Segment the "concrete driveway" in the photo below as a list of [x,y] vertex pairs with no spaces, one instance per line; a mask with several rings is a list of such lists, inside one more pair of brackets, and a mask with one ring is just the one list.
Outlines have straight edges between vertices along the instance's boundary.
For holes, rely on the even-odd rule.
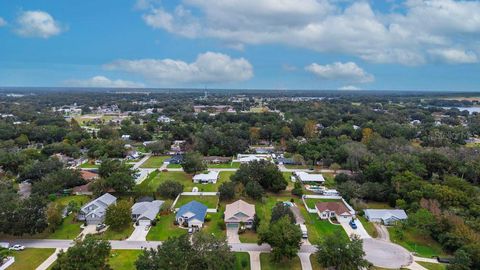
[[290,207],[291,210],[294,215],[295,219],[297,224],[305,224],[305,220],[301,213],[299,208],[295,205],[294,205]]
[[[127,240],[128,241],[146,241],[146,237],[150,229],[150,226],[142,225],[137,225],[139,226],[134,226],[135,228],[131,235],[130,236]],[[148,226],[148,230],[147,228]]]
[[238,228],[236,227],[227,227],[226,232],[227,236],[227,240],[229,244],[240,243],[238,232]]
[[367,239],[372,237],[367,233],[367,232],[360,221],[357,218],[355,221],[356,226],[357,224],[357,229],[354,229],[349,225],[350,219],[340,219],[342,218],[338,219],[338,220],[340,224],[344,229],[349,237],[350,236],[353,234],[354,234],[360,237],[360,239]]
[[366,239],[363,239],[363,248],[366,254],[365,258],[376,266],[380,267],[398,269],[409,265],[413,262],[413,258],[411,254],[404,248],[400,246],[386,241],[370,238]]

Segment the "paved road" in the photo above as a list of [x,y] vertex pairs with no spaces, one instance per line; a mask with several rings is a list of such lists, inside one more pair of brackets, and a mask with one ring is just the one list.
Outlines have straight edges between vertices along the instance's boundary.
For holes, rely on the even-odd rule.
[[149,229],[146,229],[147,226],[145,225],[134,225],[135,229],[127,240],[128,241],[146,241],[146,237],[150,229],[150,227],[149,225]]
[[383,225],[375,223],[373,223],[378,233],[378,238],[382,240],[390,242],[389,232],[388,232],[387,228]]
[[371,237],[367,232],[363,226],[363,225],[357,218],[355,221],[356,226],[357,224],[357,229],[354,229],[349,225],[350,219],[340,219],[342,218],[338,219],[338,220],[340,224],[346,232],[350,237],[353,233],[354,234],[360,237],[360,239],[364,239],[371,238]]
[[134,170],[137,169],[145,162],[149,159],[151,155],[150,154],[146,154],[143,158],[134,164],[133,168]]
[[302,268],[302,270],[312,270],[312,266],[311,264],[310,257],[311,253],[298,253],[298,257],[299,256]]
[[363,248],[366,254],[365,258],[376,266],[387,268],[392,268],[396,269],[404,267],[409,265],[413,262],[413,258],[411,254],[404,248],[398,245],[386,241],[370,238],[366,238],[368,239],[363,239]]
[[260,252],[253,251],[249,251],[250,259],[250,269],[253,270],[260,270],[261,268],[260,256]]

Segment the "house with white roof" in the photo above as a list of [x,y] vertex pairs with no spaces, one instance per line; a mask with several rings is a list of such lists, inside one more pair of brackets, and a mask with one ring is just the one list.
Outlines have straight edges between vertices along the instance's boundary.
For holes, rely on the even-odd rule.
[[193,182],[196,183],[200,183],[204,184],[211,183],[215,184],[217,181],[219,176],[219,172],[217,171],[209,171],[208,173],[204,173],[195,175],[193,178]]
[[252,162],[254,161],[269,160],[271,157],[271,155],[265,154],[238,154],[237,157],[237,159],[233,160],[233,162],[246,163]]
[[390,225],[394,224],[399,221],[405,220],[409,219],[405,211],[401,209],[365,209],[364,212],[365,216],[369,221],[374,222],[382,223],[385,225]]
[[105,219],[107,208],[111,205],[116,203],[117,198],[112,195],[108,193],[106,193],[101,196],[93,200],[81,207],[77,219],[81,221],[85,221],[89,225],[94,225],[103,223]]
[[224,220],[227,227],[231,227],[238,228],[240,227],[240,223],[243,222],[246,228],[251,228],[253,224],[255,212],[255,206],[246,202],[242,200],[237,200],[237,201],[227,205],[224,214]]
[[325,182],[325,180],[322,174],[312,174],[305,172],[296,172],[294,173],[298,180],[299,180],[302,182],[317,182],[321,183]]
[[132,213],[131,212],[132,219],[140,225],[151,225],[151,224],[155,219],[160,210],[161,206],[163,205],[164,201],[159,200],[155,200],[150,202],[146,201],[142,202],[138,202],[133,205],[131,209]]

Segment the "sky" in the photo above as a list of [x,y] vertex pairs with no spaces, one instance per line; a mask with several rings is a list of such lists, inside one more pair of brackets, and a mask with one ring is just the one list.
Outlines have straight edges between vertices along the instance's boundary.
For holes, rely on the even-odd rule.
[[68,1],[54,0],[0,0],[0,86],[110,87],[155,88],[185,87],[206,88],[296,89],[343,90],[391,90],[480,91],[480,1],[430,0],[391,0],[373,1],[333,0],[99,0]]

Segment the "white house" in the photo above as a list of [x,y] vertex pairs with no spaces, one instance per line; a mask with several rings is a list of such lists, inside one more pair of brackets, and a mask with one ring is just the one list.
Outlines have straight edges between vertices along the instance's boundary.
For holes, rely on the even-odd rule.
[[238,200],[235,202],[227,205],[224,214],[224,220],[227,227],[234,227],[238,228],[242,221],[247,229],[252,227],[255,213],[255,206],[246,202],[242,200]]
[[157,121],[163,123],[169,123],[174,121],[173,119],[164,115],[163,115],[159,117],[158,117]]
[[271,155],[265,154],[238,154],[237,157],[237,159],[233,160],[233,162],[246,163],[248,163],[254,161],[269,160],[271,157]]
[[322,219],[328,219],[332,217],[336,217],[338,219],[348,219],[354,216],[355,212],[351,210],[341,201],[328,201],[326,202],[317,202],[315,205],[317,212],[318,216]]
[[94,225],[103,223],[105,219],[107,208],[111,205],[116,203],[117,198],[112,195],[108,193],[106,193],[101,196],[91,201],[82,207],[79,212],[77,219],[81,221],[85,221],[89,225]]
[[155,201],[147,202],[139,202],[134,204],[131,209],[132,213],[131,215],[133,220],[137,222],[138,222],[139,225],[150,225],[155,219],[160,210],[161,206],[163,205],[164,201],[158,200],[153,200]]
[[203,183],[201,184],[211,183],[215,184],[217,181],[219,176],[219,172],[217,171],[209,171],[208,173],[198,174],[193,177],[193,182],[196,183]]
[[408,217],[405,211],[401,209],[366,209],[364,210],[365,216],[369,221],[374,222],[382,223],[386,225],[391,225],[399,221],[406,220]]
[[322,174],[312,174],[304,172],[295,172],[296,177],[302,182],[318,182],[322,183],[326,181],[325,180]]

